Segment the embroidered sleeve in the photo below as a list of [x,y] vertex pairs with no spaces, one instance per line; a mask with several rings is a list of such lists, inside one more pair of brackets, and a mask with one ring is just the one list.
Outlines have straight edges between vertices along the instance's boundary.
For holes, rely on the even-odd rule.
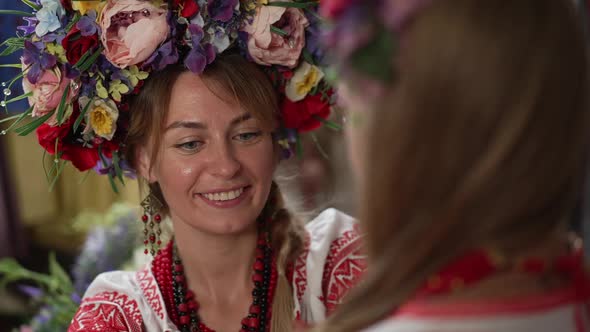
[[91,331],[110,332],[145,332],[141,314],[137,302],[126,294],[115,292],[102,292],[91,297],[84,299],[67,332],[87,332]]
[[366,258],[361,252],[361,236],[360,238],[358,226],[345,232],[331,243],[324,269],[322,280],[322,301],[326,308],[326,315],[329,316],[341,302],[343,298],[353,286],[358,283],[366,267]]

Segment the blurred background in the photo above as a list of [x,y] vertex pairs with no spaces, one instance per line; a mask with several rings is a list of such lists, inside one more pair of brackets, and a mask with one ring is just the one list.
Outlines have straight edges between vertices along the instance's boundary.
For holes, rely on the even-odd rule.
[[[118,194],[114,193],[107,179],[92,172],[81,174],[68,164],[51,192],[43,168],[43,163],[51,164],[50,157],[44,162],[44,154],[33,132],[24,138],[12,133],[0,136],[0,260],[0,275],[6,280],[28,280],[24,282],[14,282],[0,288],[0,331],[64,331],[84,289],[97,273],[109,270],[125,268],[132,269],[146,261],[138,236],[141,227],[138,216],[140,196],[136,181],[126,180],[126,187],[120,187]],[[288,196],[288,201],[308,219],[327,207],[336,207],[354,216],[354,191],[344,149],[343,133],[325,129],[319,131],[315,137],[306,137],[303,156],[284,163],[279,178]],[[590,237],[590,230],[582,225],[590,225],[590,189],[582,201],[572,224],[573,229]],[[13,36],[17,26],[24,24],[20,16],[0,16],[0,41]],[[28,109],[26,100],[8,104],[8,109],[0,109],[0,120]],[[29,10],[18,0],[0,0],[0,9]],[[21,70],[13,68],[0,68],[0,82],[10,82]],[[587,20],[589,0],[575,0],[580,7],[583,17]],[[18,52],[0,60],[1,64],[20,63]],[[10,90],[11,97],[22,94],[20,80]],[[339,122],[340,114],[333,114],[334,122]]]

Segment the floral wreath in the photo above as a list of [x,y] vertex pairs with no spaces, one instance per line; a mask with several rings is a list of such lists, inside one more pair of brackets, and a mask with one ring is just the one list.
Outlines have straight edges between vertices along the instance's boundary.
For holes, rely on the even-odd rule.
[[[322,70],[324,54],[319,46],[318,0],[100,0],[88,1],[66,0],[20,0],[33,11],[0,10],[0,14],[23,15],[26,25],[18,27],[17,35],[3,42],[0,57],[22,50],[21,63],[0,66],[21,68],[22,72],[9,82],[2,82],[4,98],[0,103],[6,110],[11,102],[27,98],[31,107],[23,113],[1,120],[14,122],[0,133],[14,131],[22,137],[36,130],[39,144],[54,158],[54,166],[45,172],[52,186],[68,160],[80,171],[92,170],[107,175],[115,192],[117,179],[124,184],[123,176],[135,177],[134,171],[125,161],[122,153],[129,121],[128,97],[139,92],[144,82],[151,74],[173,64],[182,63],[190,71],[199,74],[220,54],[231,48],[237,48],[247,59],[260,65],[270,78],[280,96],[282,126],[276,136],[286,158],[298,150],[300,133],[316,129],[323,124],[337,130],[339,126],[326,120],[330,113],[333,92]],[[10,99],[12,85],[21,78],[24,94]],[[34,119],[23,124],[29,115]]]

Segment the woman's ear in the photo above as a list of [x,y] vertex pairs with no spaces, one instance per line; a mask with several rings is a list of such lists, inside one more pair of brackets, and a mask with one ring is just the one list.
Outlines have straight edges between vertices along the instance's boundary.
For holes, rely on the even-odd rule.
[[157,182],[157,178],[154,174],[152,162],[150,153],[149,153],[147,148],[142,146],[138,148],[136,152],[137,168],[138,174],[149,182],[147,183],[152,183]]

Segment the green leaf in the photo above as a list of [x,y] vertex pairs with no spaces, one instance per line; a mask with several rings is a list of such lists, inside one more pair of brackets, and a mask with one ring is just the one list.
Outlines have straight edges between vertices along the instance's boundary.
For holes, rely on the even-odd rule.
[[24,120],[32,111],[34,107],[32,106],[26,110],[26,111],[19,115],[21,116],[6,129],[6,132],[9,132],[14,127]]
[[20,114],[16,114],[18,115],[11,116],[0,120],[0,124],[1,123],[9,121],[22,117],[22,115]]
[[31,17],[35,16],[35,14],[27,12],[14,10],[0,10],[0,15],[14,15],[26,17]]
[[320,122],[327,127],[336,131],[340,131],[342,130],[342,126],[335,123],[326,119],[322,118],[318,116],[314,116],[314,120],[315,119]]
[[113,191],[117,194],[119,193],[115,182],[113,177],[112,174],[108,173],[108,178]]
[[120,160],[119,159],[119,155],[118,151],[114,151],[116,152],[113,152],[113,156],[112,161],[114,166],[115,172],[118,178],[123,185],[125,184],[122,174],[123,173],[121,169],[119,164]]
[[0,64],[0,68],[15,68],[22,69],[22,64]]
[[313,65],[315,65],[315,62],[312,55],[307,49],[303,49],[302,52],[303,57],[305,61]]
[[270,27],[270,31],[273,33],[277,34],[284,37],[289,35],[288,34],[288,33],[281,29],[271,25]]
[[65,110],[66,108],[66,100],[70,90],[70,85],[68,84],[65,89],[59,104],[57,111],[57,118],[56,116],[58,126],[62,124],[63,124]]
[[83,72],[84,71],[88,70],[96,60],[101,54],[103,49],[102,47],[99,47],[96,51],[81,64],[78,69]]
[[25,136],[29,134],[33,131],[35,130],[46,121],[53,115],[55,111],[52,111],[41,117],[39,117],[25,125],[14,130],[20,136]]
[[74,64],[74,68],[78,68],[81,67],[81,66],[91,54],[90,52],[87,52],[83,54],[76,64]]
[[311,133],[311,136],[312,140],[316,146],[316,147],[318,151],[326,160],[330,160],[327,153],[325,151],[322,147],[319,141],[314,133]]
[[73,133],[77,133],[76,132],[78,128],[85,116],[90,107],[91,103],[90,99],[76,120],[73,127]]
[[[64,168],[66,163],[62,161],[57,163],[57,171],[55,177],[54,177],[49,185],[49,191],[52,192],[55,185]],[[59,155],[60,157],[62,153],[59,153]]]
[[58,280],[60,285],[66,290],[73,288],[71,280],[69,276],[57,261],[54,252],[51,252],[49,256],[49,269],[50,275]]
[[391,33],[383,28],[381,29],[374,39],[365,46],[356,51],[352,56],[351,61],[354,68],[360,72],[380,81],[389,83],[389,82],[393,81],[393,64],[391,64],[385,59],[391,59],[395,51],[395,46],[392,42]]
[[33,95],[33,94],[32,90],[31,92],[24,94],[23,94],[19,96],[5,101],[6,105],[7,104],[21,100]]
[[10,46],[9,46],[1,52],[0,51],[0,56],[6,56],[12,54],[20,49],[24,48],[24,46],[22,47],[20,47],[12,45]]
[[37,11],[41,9],[41,6],[39,6],[32,2],[28,0],[21,0],[23,3],[30,7],[34,10]]

